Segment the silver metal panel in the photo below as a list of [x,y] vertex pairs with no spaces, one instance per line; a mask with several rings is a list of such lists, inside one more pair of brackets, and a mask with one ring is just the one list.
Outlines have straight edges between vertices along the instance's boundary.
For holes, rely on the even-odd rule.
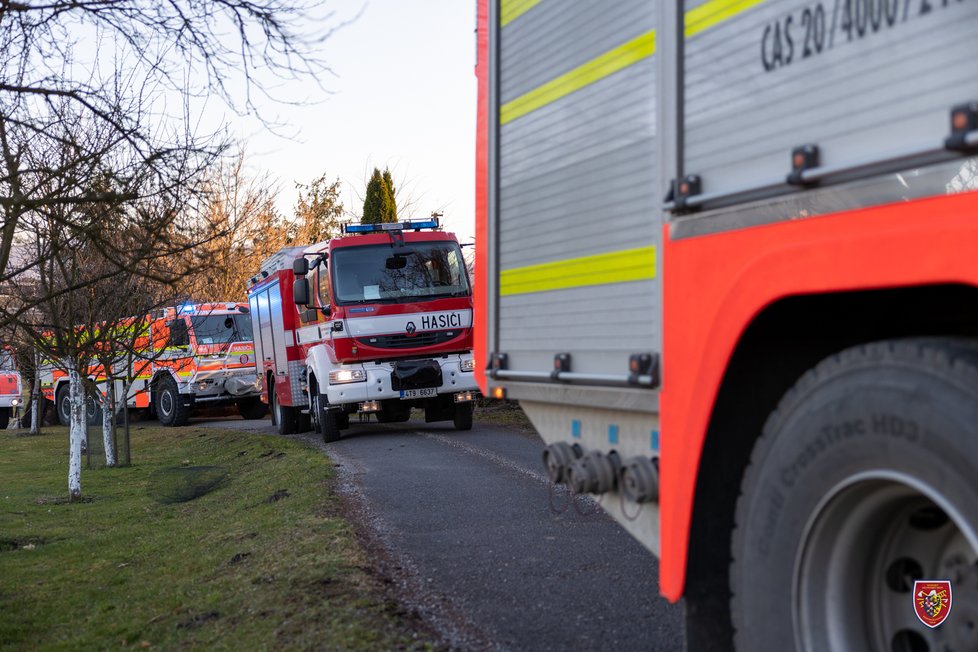
[[500,69],[501,73],[500,102],[506,103],[652,29],[652,10],[649,3],[629,0],[612,5],[591,0],[543,0],[530,10],[505,26],[500,35]]
[[275,370],[277,374],[286,374],[288,370],[287,349],[287,342],[285,341],[282,311],[281,289],[279,283],[274,283],[268,290],[269,309],[271,317],[271,331],[274,343]]
[[[655,199],[655,154],[654,63],[647,59],[503,126],[500,133],[499,207],[500,215],[500,266],[504,269],[652,244],[658,234],[657,203]],[[611,114],[614,119],[594,119]]]
[[307,406],[309,403],[307,394],[302,388],[300,381],[303,372],[306,366],[305,361],[299,360],[289,361],[287,366],[290,385],[291,405],[296,406]]
[[[818,144],[823,166],[842,166],[858,161],[940,146],[949,131],[949,109],[957,104],[978,98],[978,77],[966,62],[978,59],[978,40],[974,37],[978,5],[964,2],[869,0],[802,2],[794,0],[768,0],[689,37],[685,42],[684,173],[701,175],[704,193],[731,192],[783,180],[789,170],[791,149],[803,144]],[[874,25],[871,17],[846,30],[845,11],[868,7],[896,7],[897,13],[891,26],[884,15]],[[781,44],[780,62],[775,60],[775,40]],[[824,20],[824,31],[813,29]],[[700,3],[686,3],[687,10]],[[933,9],[922,14],[925,4]]]
[[[657,245],[661,234],[655,151],[656,111],[655,105],[656,63],[653,55],[554,100],[499,127],[496,148],[498,167],[490,183],[498,202],[490,208],[490,226],[499,251],[491,257],[495,272]],[[510,370],[549,371],[556,352],[571,352],[573,373],[626,375],[629,355],[660,350],[659,280],[647,280],[542,291],[498,297],[496,351],[508,354]],[[503,104],[653,29],[655,5],[644,0],[627,0],[615,4],[545,0],[500,31],[497,101]]]
[[978,158],[967,158],[923,168],[914,168],[887,175],[794,193],[782,197],[728,207],[691,215],[674,220],[670,225],[670,237],[674,240],[751,227],[780,221],[804,219],[842,211],[869,207],[895,201],[905,201],[931,196],[978,190]]
[[259,294],[255,293],[249,297],[250,315],[252,322],[252,327],[255,350],[255,361],[256,373],[261,374],[264,359],[259,307]]
[[509,369],[544,371],[552,370],[554,354],[568,352],[572,354],[571,369],[576,372],[619,374],[627,374],[629,355],[636,353],[659,351],[658,304],[660,296],[654,281],[634,281],[624,283],[565,289],[500,297],[500,350],[509,355]]

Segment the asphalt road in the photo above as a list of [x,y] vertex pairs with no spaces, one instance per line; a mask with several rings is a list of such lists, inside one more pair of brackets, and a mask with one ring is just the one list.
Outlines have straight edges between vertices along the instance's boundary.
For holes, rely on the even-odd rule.
[[[471,432],[458,433],[448,424],[409,423],[393,425],[355,424],[339,442],[326,445],[314,434],[296,435],[327,452],[338,467],[342,491],[352,502],[349,511],[395,583],[408,606],[415,609],[456,648],[518,650],[682,650],[679,608],[658,596],[656,560],[590,501],[569,504],[566,493],[551,491],[540,462],[543,445],[538,437],[477,423]],[[232,419],[194,420],[194,425],[209,425],[274,433],[270,422]]]

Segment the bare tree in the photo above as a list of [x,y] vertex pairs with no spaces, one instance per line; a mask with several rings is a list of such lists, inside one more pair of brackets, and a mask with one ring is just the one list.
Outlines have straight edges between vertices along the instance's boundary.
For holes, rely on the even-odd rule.
[[[11,251],[28,215],[43,210],[64,228],[76,213],[48,208],[138,201],[151,194],[161,197],[171,210],[151,213],[156,222],[145,229],[181,235],[179,220],[188,196],[198,190],[200,176],[227,147],[229,141],[221,132],[195,133],[206,102],[216,98],[238,113],[256,113],[272,82],[295,77],[314,81],[325,67],[310,54],[315,40],[308,27],[328,24],[331,15],[317,16],[314,0],[223,0],[219,2],[126,0],[53,0],[44,3],[0,2],[0,210],[4,218],[0,233],[0,283],[36,272],[37,259],[11,267]],[[93,230],[88,236],[118,269],[127,255]],[[130,166],[111,165],[115,183],[106,188],[90,183],[111,155]],[[70,122],[101,137],[88,140],[66,136]],[[37,154],[59,148],[63,151],[56,164]],[[0,314],[0,323],[13,317]],[[180,247],[182,237],[170,240]]]
[[206,198],[199,219],[214,236],[187,254],[197,261],[197,269],[191,272],[183,286],[185,293],[197,300],[241,301],[246,299],[247,280],[259,269],[262,260],[284,246],[290,226],[274,207],[277,193],[267,175],[250,175],[246,169],[246,157],[242,149],[236,157],[225,159],[210,172],[205,183]]

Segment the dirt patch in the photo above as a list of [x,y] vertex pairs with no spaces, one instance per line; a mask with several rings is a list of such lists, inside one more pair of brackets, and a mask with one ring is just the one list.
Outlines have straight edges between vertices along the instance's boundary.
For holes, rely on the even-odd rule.
[[286,498],[290,497],[291,494],[285,489],[280,489],[268,497],[263,501],[266,503],[273,503]]
[[159,503],[170,504],[187,502],[211,492],[226,482],[229,477],[227,469],[223,467],[213,466],[192,466],[190,467],[171,467],[158,470],[150,475],[147,490],[147,494]]
[[193,629],[198,628],[220,617],[220,613],[216,611],[211,611],[209,612],[195,615],[188,619],[180,622],[176,625],[177,629]]

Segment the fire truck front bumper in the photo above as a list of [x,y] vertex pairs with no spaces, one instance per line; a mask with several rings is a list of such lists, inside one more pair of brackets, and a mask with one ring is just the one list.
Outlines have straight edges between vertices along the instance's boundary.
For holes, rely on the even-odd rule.
[[472,354],[465,353],[429,359],[343,365],[330,370],[326,394],[330,405],[360,404],[393,399],[416,400],[454,394],[457,400],[470,400],[477,395],[478,388],[474,375],[474,364]]

